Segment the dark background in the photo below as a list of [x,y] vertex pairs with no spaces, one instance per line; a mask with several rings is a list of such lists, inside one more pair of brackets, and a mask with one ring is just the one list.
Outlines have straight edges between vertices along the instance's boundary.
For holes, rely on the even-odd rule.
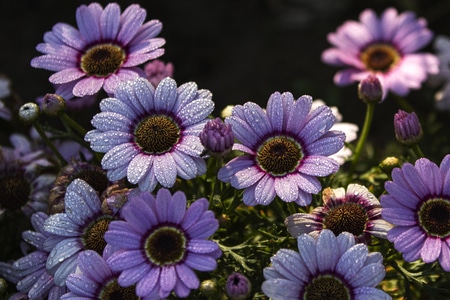
[[[320,59],[321,52],[330,46],[326,39],[327,33],[332,32],[347,19],[357,20],[360,12],[366,8],[373,8],[378,14],[391,5],[400,11],[411,10],[428,20],[429,26],[436,34],[450,35],[450,1],[410,0],[399,1],[377,0],[364,1],[358,0],[163,0],[129,1],[118,1],[123,11],[129,4],[138,3],[147,10],[147,20],[158,19],[164,24],[160,36],[166,38],[165,53],[160,59],[175,64],[174,77],[179,85],[188,81],[196,81],[199,87],[211,90],[216,104],[216,115],[228,104],[241,104],[247,101],[254,101],[264,107],[271,93],[289,91],[297,98],[304,94],[323,99],[330,105],[337,105],[345,120],[362,126],[366,106],[357,99],[356,84],[346,87],[336,87],[333,83],[333,75],[339,69],[323,64]],[[29,63],[33,57],[40,55],[35,49],[36,45],[44,40],[42,35],[58,22],[66,22],[76,27],[75,16],[76,7],[92,1],[60,0],[28,0],[12,1],[0,0],[0,71],[11,79],[13,88],[23,101],[34,101],[35,97],[54,91],[48,81],[51,71],[32,68]],[[384,142],[393,138],[392,117],[399,107],[392,97],[388,97],[384,103],[377,105],[371,135],[375,142],[384,147]],[[414,91],[406,98],[421,115],[425,115],[433,109],[432,96],[435,90],[427,88],[420,91]],[[448,113],[438,113],[437,118],[448,120]],[[423,51],[433,51],[431,44]],[[104,5],[109,1],[97,1]]]

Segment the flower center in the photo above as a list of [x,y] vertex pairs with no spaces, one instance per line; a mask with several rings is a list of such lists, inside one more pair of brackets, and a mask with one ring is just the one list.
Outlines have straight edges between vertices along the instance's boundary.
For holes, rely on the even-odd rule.
[[273,175],[280,176],[294,171],[299,164],[303,156],[300,145],[295,141],[287,137],[274,137],[264,142],[258,151],[257,156],[257,160],[260,167]]
[[326,228],[331,230],[336,236],[343,232],[348,232],[356,236],[363,234],[365,229],[368,218],[367,214],[364,208],[358,204],[354,203],[346,203],[341,205],[330,210],[327,216],[325,217],[324,224]]
[[84,170],[77,174],[76,178],[84,180],[87,183],[96,191],[100,194],[107,189],[109,181],[105,174],[101,172],[94,170]]
[[93,47],[87,50],[85,54],[81,58],[81,69],[89,76],[106,77],[111,74],[119,70],[124,61],[126,57],[124,50],[120,47],[116,45],[110,44],[101,44]]
[[98,299],[103,300],[135,300],[139,299],[136,294],[135,289],[135,285],[130,286],[126,287],[123,287],[119,285],[117,279],[114,279],[105,284],[105,285],[102,289],[98,297]]
[[23,206],[28,200],[31,190],[29,183],[21,176],[18,174],[13,175],[0,178],[0,207],[11,210],[17,209]]
[[136,142],[146,153],[153,154],[165,153],[171,149],[180,139],[180,130],[176,123],[168,117],[162,116],[152,116],[145,119],[140,123],[135,131]]
[[96,251],[100,255],[102,255],[107,243],[104,239],[104,235],[108,228],[109,224],[112,219],[110,216],[103,216],[93,222],[85,229],[83,234],[82,239],[84,246],[84,250],[92,250]]
[[363,50],[360,57],[362,61],[365,65],[368,70],[376,71],[387,72],[399,62],[401,58],[400,54],[395,48],[388,44],[376,43],[369,46]]
[[446,237],[450,235],[450,201],[446,199],[440,198],[435,198],[427,201],[422,205],[418,213],[419,215],[419,221],[422,227],[431,235],[442,237]]
[[159,266],[174,264],[178,262],[183,259],[186,251],[186,238],[184,234],[178,229],[173,227],[163,227],[157,229],[150,234],[147,238],[145,244],[145,250],[147,255],[151,262]]
[[350,291],[344,283],[336,277],[328,275],[320,275],[312,280],[305,288],[303,299],[310,300],[316,300],[331,299],[338,300],[351,299]]

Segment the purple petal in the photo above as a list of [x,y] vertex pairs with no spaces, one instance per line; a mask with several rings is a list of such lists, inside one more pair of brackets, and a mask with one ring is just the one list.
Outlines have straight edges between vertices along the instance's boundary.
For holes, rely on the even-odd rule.
[[101,77],[101,78],[91,76],[91,77],[81,79],[74,87],[73,92],[74,95],[78,97],[83,97],[89,95],[93,95],[97,93],[102,88],[105,78]]

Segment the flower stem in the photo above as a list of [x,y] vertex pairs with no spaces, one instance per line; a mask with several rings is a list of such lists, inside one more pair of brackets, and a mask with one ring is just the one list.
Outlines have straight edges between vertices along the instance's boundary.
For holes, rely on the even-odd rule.
[[61,121],[66,124],[72,128],[82,136],[84,137],[86,133],[86,130],[78,123],[70,117],[65,113],[62,113],[60,116]]
[[415,154],[416,158],[420,158],[424,157],[424,155],[422,151],[421,150],[420,146],[417,144],[415,145],[410,148],[413,153]]
[[354,152],[354,156],[352,162],[350,173],[351,176],[355,170],[355,168],[359,159],[362,149],[367,139],[368,135],[371,125],[374,113],[375,107],[375,103],[367,103],[365,119],[362,131],[357,144],[356,148]]
[[42,128],[42,127],[38,121],[37,121],[33,123],[33,125],[40,136],[44,142],[51,150],[56,156],[59,160],[62,166],[67,165],[67,162],[47,136]]

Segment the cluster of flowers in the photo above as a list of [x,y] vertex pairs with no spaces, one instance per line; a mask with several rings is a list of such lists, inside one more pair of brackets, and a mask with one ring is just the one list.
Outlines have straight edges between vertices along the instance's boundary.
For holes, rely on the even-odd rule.
[[[156,59],[164,54],[165,39],[157,37],[163,25],[157,20],[145,22],[146,11],[138,5],[131,5],[122,12],[118,4],[80,6],[76,12],[77,29],[65,23],[57,23],[36,48],[42,54],[31,61],[31,66],[54,71],[49,79],[56,91],[19,107],[18,118],[24,124],[33,126],[29,135],[10,133],[10,144],[0,147],[0,221],[4,228],[18,227],[10,232],[2,231],[1,293],[13,299],[146,299],[226,297],[233,299],[259,298],[286,299],[389,299],[396,296],[422,295],[413,282],[422,274],[409,272],[407,262],[426,268],[437,293],[449,282],[450,262],[450,155],[444,152],[440,164],[425,158],[419,146],[423,131],[416,112],[401,110],[394,117],[395,135],[398,141],[412,150],[404,163],[392,157],[380,163],[381,185],[363,184],[357,165],[368,134],[375,105],[384,101],[390,93],[405,97],[412,89],[418,89],[430,75],[436,80],[448,78],[449,41],[442,37],[436,43],[442,57],[418,51],[434,38],[424,19],[417,18],[412,12],[399,13],[393,8],[386,9],[379,18],[370,8],[361,13],[359,22],[348,21],[327,37],[333,47],[324,51],[322,57],[325,63],[346,68],[335,75],[336,85],[358,84],[358,96],[367,104],[366,121],[356,144],[358,128],[355,124],[343,123],[338,111],[307,95],[296,98],[289,92],[273,92],[264,108],[252,102],[234,106],[220,117],[213,118],[214,105],[211,92],[191,82],[178,85],[173,78],[173,65]],[[90,120],[93,128],[88,131],[68,114],[74,111],[96,106],[100,108]],[[439,109],[449,109],[450,90],[448,83],[437,97]],[[41,125],[42,115],[62,120],[63,130]],[[0,117],[11,122],[15,117],[4,100],[0,105]],[[15,245],[8,236],[21,229],[22,243]],[[0,97],[8,99],[8,80],[2,80]],[[32,223],[25,229],[17,225],[24,218]]]

